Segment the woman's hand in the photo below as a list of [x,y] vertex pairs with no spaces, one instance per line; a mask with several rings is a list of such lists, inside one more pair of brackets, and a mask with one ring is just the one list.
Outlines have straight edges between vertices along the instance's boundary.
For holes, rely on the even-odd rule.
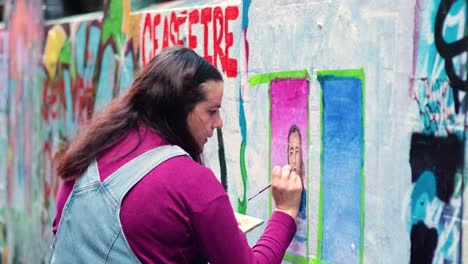
[[283,167],[277,166],[273,168],[271,180],[272,194],[275,201],[276,209],[277,211],[281,211],[289,215],[294,218],[296,218],[299,208],[301,200],[302,187],[302,183],[300,178],[295,172],[291,170],[291,166],[287,165]]

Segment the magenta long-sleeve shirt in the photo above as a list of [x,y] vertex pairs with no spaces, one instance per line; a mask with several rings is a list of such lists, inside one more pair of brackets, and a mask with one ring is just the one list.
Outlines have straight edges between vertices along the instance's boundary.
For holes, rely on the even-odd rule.
[[[246,237],[238,227],[228,196],[211,170],[195,162],[187,157],[179,156],[166,161],[152,170],[129,191],[122,202],[120,217],[123,231],[132,250],[142,263],[191,263],[197,258],[202,256],[211,263],[280,263],[286,250],[296,231],[296,225],[293,218],[281,212],[274,212],[263,234],[253,248],[249,246]],[[100,177],[102,181],[127,162],[148,150],[167,144],[159,135],[143,127],[137,132],[132,132],[119,143],[100,155],[97,160]],[[66,181],[61,184],[57,198],[57,209],[53,224],[54,235],[59,225],[62,210],[73,188],[74,181]],[[123,158],[119,158],[137,146],[139,135],[142,141],[135,150]]]

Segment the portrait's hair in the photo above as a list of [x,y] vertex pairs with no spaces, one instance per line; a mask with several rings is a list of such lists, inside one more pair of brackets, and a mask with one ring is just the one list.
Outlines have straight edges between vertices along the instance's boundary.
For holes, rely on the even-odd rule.
[[[205,100],[204,83],[208,81],[223,81],[221,73],[207,61],[191,49],[179,46],[164,49],[151,60],[140,72],[127,92],[113,99],[110,104],[92,118],[82,131],[69,141],[62,145],[56,155],[56,167],[58,175],[65,180],[78,178],[95,158],[98,154],[114,145],[131,131],[137,131],[140,125],[145,125],[159,134],[170,143],[182,147],[196,162],[201,162],[201,148],[196,142],[187,125],[187,116],[194,108],[197,103]],[[141,137],[138,144],[132,150],[136,149],[141,142]]]

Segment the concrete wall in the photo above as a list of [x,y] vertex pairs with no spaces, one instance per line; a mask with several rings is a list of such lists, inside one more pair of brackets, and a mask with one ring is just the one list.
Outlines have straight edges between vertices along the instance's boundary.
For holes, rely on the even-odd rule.
[[[59,181],[52,170],[53,156],[61,139],[72,136],[81,125],[85,125],[89,116],[131,85],[135,73],[165,46],[180,44],[193,48],[222,71],[226,83],[222,109],[225,125],[207,144],[206,160],[228,192],[235,211],[267,219],[273,209],[271,194],[265,193],[248,202],[249,197],[268,184],[270,171],[274,165],[288,163],[288,129],[295,124],[300,130],[306,205],[298,222],[298,231],[285,257],[285,263],[457,263],[468,259],[462,230],[467,217],[463,209],[465,178],[465,131],[467,76],[467,2],[438,0],[389,1],[343,0],[339,1],[257,0],[218,0],[180,1],[162,4],[132,13],[130,0],[107,2],[102,13],[45,22],[38,1],[26,0],[7,0],[4,27],[0,32],[0,193],[0,251],[3,263],[40,263],[47,260],[52,237],[51,226]],[[254,244],[263,231],[264,225],[248,234],[249,243]]]

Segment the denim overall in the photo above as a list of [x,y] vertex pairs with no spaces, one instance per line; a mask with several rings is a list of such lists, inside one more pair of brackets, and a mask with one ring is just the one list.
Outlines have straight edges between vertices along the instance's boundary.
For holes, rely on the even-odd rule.
[[96,160],[89,166],[82,176],[77,179],[63,210],[60,223],[52,247],[51,263],[140,263],[138,259],[130,247],[123,233],[119,216],[121,204],[124,197],[131,188],[150,171],[164,161],[173,157],[188,154],[178,146],[163,146],[147,151],[124,165],[102,182],[100,180]]

